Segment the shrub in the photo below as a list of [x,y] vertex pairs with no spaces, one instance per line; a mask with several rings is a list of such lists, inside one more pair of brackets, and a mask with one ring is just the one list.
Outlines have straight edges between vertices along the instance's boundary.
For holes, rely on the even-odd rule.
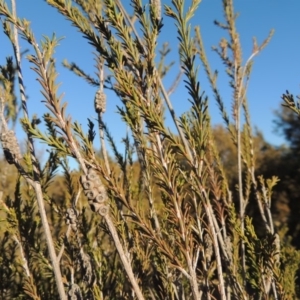
[[[1,68],[1,140],[7,163],[14,165],[17,171],[15,192],[2,198],[1,203],[6,219],[1,242],[1,298],[6,299],[144,299],[290,299],[296,297],[295,278],[299,262],[299,253],[291,247],[285,235],[275,231],[271,211],[272,189],[278,181],[278,177],[266,178],[256,175],[255,157],[252,132],[246,97],[247,83],[250,77],[252,60],[267,44],[272,34],[259,46],[254,39],[253,51],[246,63],[242,62],[240,41],[235,24],[236,18],[231,0],[223,0],[224,23],[216,22],[217,26],[227,31],[229,39],[222,39],[215,50],[226,67],[233,93],[231,118],[227,113],[217,86],[217,72],[212,71],[207,60],[199,27],[192,36],[190,22],[201,0],[193,0],[187,9],[181,0],[173,0],[171,6],[152,0],[148,6],[137,0],[131,0],[135,17],[129,15],[119,0],[83,1],[46,0],[76,27],[94,48],[98,79],[86,74],[77,64],[65,62],[65,66],[94,86],[98,87],[94,103],[101,144],[101,155],[96,155],[93,144],[97,135],[94,123],[88,119],[88,133],[66,113],[66,104],[59,94],[54,52],[59,40],[56,36],[46,37],[38,44],[27,20],[17,18],[14,7],[11,12],[3,0],[0,3],[0,15],[4,18],[3,27],[13,46],[15,59],[7,59],[7,65]],[[190,109],[177,117],[162,80],[169,67],[163,64],[167,49],[161,50],[162,60],[158,65],[155,57],[157,41],[163,25],[162,13],[176,23],[181,66],[189,98]],[[208,109],[208,98],[200,89],[197,71],[199,61],[201,61],[228,130],[236,147],[238,196],[234,198],[213,136]],[[23,82],[18,34],[27,41],[33,53],[27,56],[41,86],[45,105],[49,111],[41,117],[29,118]],[[121,154],[103,119],[106,107],[106,89],[112,90],[120,100],[118,114],[128,128],[128,135],[124,138],[125,154]],[[7,120],[17,120],[14,111],[14,79],[18,76],[24,117],[19,120],[27,137],[26,153],[21,154],[14,132],[8,128]],[[49,155],[44,167],[39,162],[34,143],[35,138],[49,145]],[[254,201],[258,209],[261,227],[255,228],[246,208]],[[170,113],[177,131],[173,132],[167,127],[164,116],[166,109]],[[74,158],[80,167],[77,171],[70,171],[68,158]],[[108,155],[105,142],[110,144],[112,159]],[[40,122],[45,122],[46,132],[39,128]],[[63,176],[57,173],[59,166],[63,171]],[[246,117],[243,124],[241,114]]]

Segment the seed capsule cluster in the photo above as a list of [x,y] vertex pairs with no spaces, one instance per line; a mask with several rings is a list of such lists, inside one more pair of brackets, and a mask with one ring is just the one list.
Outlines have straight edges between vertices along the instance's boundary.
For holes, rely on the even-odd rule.
[[72,208],[68,208],[66,214],[66,223],[70,225],[73,231],[77,231],[77,218],[78,214],[76,210]]
[[150,0],[150,5],[154,6],[153,7],[153,9],[155,13],[156,18],[159,20],[161,20],[161,10],[162,12],[161,1],[159,0]]
[[104,216],[108,213],[110,207],[106,204],[107,196],[106,190],[100,179],[97,174],[93,169],[89,169],[87,176],[83,175],[80,177],[80,181],[84,190],[84,192],[87,198],[91,208],[94,212],[97,212]]
[[212,240],[207,232],[204,236],[205,255],[206,257],[207,262],[210,263],[212,258],[213,252],[213,244]]
[[80,288],[77,284],[72,284],[69,289],[68,294],[69,297],[67,298],[70,300],[79,300],[83,299]]
[[93,274],[92,266],[91,261],[91,257],[81,249],[78,258],[82,270],[83,278],[83,279],[86,283],[90,284],[92,280]]
[[15,160],[20,160],[22,157],[19,146],[18,142],[14,133],[14,131],[10,130],[6,130],[8,131],[3,131],[0,136],[0,138],[4,152],[5,157],[7,161],[9,164],[13,164]]
[[276,232],[274,235],[273,247],[274,245],[275,250],[273,258],[274,262],[278,265],[280,262],[280,238],[278,234]]
[[94,103],[95,107],[95,111],[98,113],[104,113],[106,110],[106,96],[102,90],[101,92],[100,88],[96,93]]

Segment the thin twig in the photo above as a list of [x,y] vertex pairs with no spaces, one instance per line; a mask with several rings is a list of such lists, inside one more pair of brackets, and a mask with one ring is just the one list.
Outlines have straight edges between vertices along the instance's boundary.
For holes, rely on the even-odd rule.
[[108,213],[105,217],[104,215],[105,220],[113,239],[123,265],[129,278],[137,297],[139,300],[143,300],[145,299],[136,280],[130,264],[128,261],[124,251],[117,232],[114,224],[109,215]]

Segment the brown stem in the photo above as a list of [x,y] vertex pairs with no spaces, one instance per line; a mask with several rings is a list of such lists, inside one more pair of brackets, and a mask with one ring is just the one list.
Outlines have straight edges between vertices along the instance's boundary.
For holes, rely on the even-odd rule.
[[113,222],[109,214],[108,214],[104,216],[105,220],[113,239],[121,260],[124,267],[137,297],[140,300],[145,300],[145,299],[142,293],[134,275],[132,268],[126,256],[121,243],[117,232]]

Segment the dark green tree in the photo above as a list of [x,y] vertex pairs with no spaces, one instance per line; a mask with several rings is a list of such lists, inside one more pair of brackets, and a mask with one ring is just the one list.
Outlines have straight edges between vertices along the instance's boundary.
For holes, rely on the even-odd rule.
[[272,163],[273,168],[277,168],[280,181],[278,185],[274,191],[277,197],[288,203],[288,206],[290,211],[289,216],[287,221],[289,230],[288,232],[292,237],[293,244],[298,248],[300,247],[300,222],[299,218],[300,212],[300,192],[299,188],[300,176],[300,163],[299,159],[300,149],[300,120],[299,115],[292,110],[285,106],[282,106],[281,109],[276,112],[276,117],[275,121],[277,133],[282,135],[285,139],[287,143],[287,146],[281,154],[280,160]]

